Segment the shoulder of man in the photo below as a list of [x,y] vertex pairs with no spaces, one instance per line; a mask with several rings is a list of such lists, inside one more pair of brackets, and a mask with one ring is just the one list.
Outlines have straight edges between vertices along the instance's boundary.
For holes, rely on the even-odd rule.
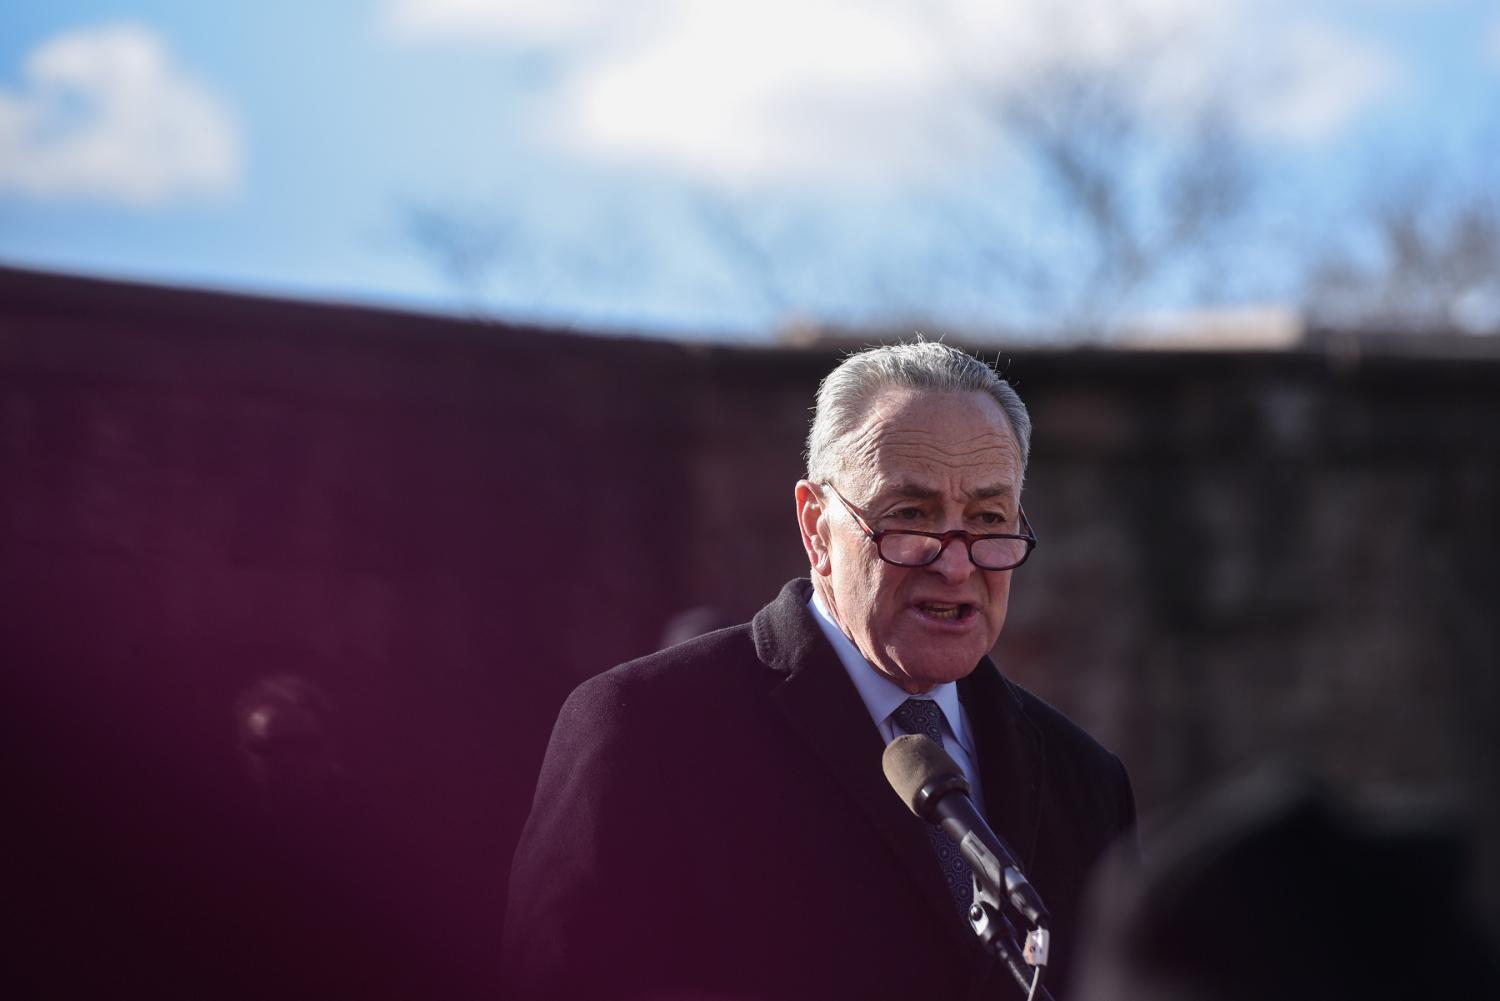
[[808,642],[826,643],[805,606],[812,590],[807,580],[793,580],[749,622],[719,629],[622,664],[586,680],[576,688],[565,703],[559,722],[581,715],[589,719],[602,715],[616,715],[649,699],[651,704],[660,704],[674,691],[684,696],[719,693],[738,684],[760,689],[780,682],[789,664],[806,653]]
[[565,707],[586,707],[594,711],[624,708],[643,692],[657,694],[667,689],[679,688],[686,691],[721,680],[725,672],[734,673],[736,666],[756,660],[749,623],[717,630],[618,665],[588,679],[577,686],[568,698]]

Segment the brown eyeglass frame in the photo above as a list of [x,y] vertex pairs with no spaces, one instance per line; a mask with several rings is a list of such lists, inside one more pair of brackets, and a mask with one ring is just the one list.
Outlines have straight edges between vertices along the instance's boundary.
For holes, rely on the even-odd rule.
[[[931,565],[940,559],[949,541],[959,539],[963,541],[970,561],[976,568],[990,572],[1002,572],[1015,569],[1027,561],[1039,541],[1022,507],[1018,507],[1022,526],[1026,534],[1002,533],[976,535],[961,529],[940,533],[901,529],[890,529],[877,532],[871,529],[867,522],[830,482],[820,484],[828,488],[846,509],[861,530],[876,547],[879,558],[890,565],[906,568],[918,568]],[[923,563],[899,563],[884,554],[881,540],[892,535],[917,536],[936,539],[941,543],[932,558]],[[1016,539],[1026,542],[1026,548],[1020,560],[1008,567],[998,568],[985,567],[974,560],[973,545],[977,542],[989,539]]]

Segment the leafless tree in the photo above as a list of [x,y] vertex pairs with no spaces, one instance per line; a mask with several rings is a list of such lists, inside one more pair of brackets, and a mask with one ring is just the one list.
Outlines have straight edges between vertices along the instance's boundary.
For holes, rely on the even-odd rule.
[[399,220],[403,239],[449,283],[461,300],[463,308],[474,314],[483,314],[485,291],[494,273],[515,251],[520,237],[515,225],[497,217],[489,210],[462,209],[415,203],[404,206]]
[[1191,294],[1210,300],[1220,291],[1221,252],[1254,197],[1255,169],[1227,106],[1209,96],[1183,102],[1171,118],[1153,109],[1140,83],[1138,67],[1086,65],[1057,61],[1023,90],[988,91],[977,82],[969,86],[969,99],[1007,152],[993,166],[993,182],[979,195],[927,194],[928,239],[913,242],[893,233],[900,251],[865,255],[857,264],[829,254],[815,241],[788,238],[789,227],[769,230],[751,206],[722,197],[702,197],[696,219],[707,241],[735,274],[780,312],[812,312],[806,297],[840,280],[866,302],[865,318],[886,322],[895,317],[951,321],[960,313],[976,328],[1006,325],[1077,339],[1106,339],[1130,310],[1141,308],[1162,285],[1189,286]]
[[1305,297],[1310,320],[1326,328],[1376,330],[1397,333],[1500,333],[1500,197],[1486,185],[1462,183],[1443,170],[1433,169],[1382,185],[1369,198],[1342,240],[1324,249],[1309,267]]
[[1138,294],[1159,281],[1200,279],[1215,268],[1214,251],[1249,203],[1253,185],[1252,167],[1227,110],[1211,100],[1199,101],[1184,120],[1168,120],[1147,108],[1126,67],[1079,68],[1060,65],[1022,93],[996,98],[991,113],[1028,168],[1043,197],[1040,211],[1060,238],[1057,252],[1032,254],[1032,265],[1018,273],[1028,282],[1036,309],[1052,309],[1057,327],[1085,338],[1107,337],[1126,310],[1141,305]]
[[458,204],[435,199],[402,205],[397,222],[401,241],[429,264],[452,289],[464,310],[479,318],[490,317],[516,300],[528,303],[522,319],[538,318],[554,324],[570,312],[571,301],[583,292],[596,296],[614,294],[648,277],[650,254],[642,248],[641,227],[629,212],[606,213],[597,223],[599,233],[589,238],[574,238],[539,225],[520,206],[503,204]]

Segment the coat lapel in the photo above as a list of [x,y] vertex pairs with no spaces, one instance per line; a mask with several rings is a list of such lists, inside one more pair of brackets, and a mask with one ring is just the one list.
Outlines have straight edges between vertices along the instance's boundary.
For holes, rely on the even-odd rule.
[[1026,714],[1015,690],[987,656],[959,686],[961,700],[972,727],[987,821],[1017,856],[1023,870],[1030,868],[1035,859],[1041,816],[1042,779],[1045,762],[1045,749],[1039,730]]
[[805,606],[811,593],[808,581],[794,581],[756,617],[752,627],[761,660],[787,677],[770,692],[775,705],[855,804],[930,905],[936,917],[966,941],[973,941],[973,933],[955,911],[923,824],[910,811],[886,781],[882,768],[883,740],[838,659]]

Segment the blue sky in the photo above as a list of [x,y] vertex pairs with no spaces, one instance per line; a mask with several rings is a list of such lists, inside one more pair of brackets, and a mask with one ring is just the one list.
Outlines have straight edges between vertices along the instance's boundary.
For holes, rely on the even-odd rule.
[[[1256,196],[1213,289],[1165,274],[1133,297],[1130,308],[1159,310],[1294,299],[1300,258],[1292,253],[1335,231],[1356,234],[1346,217],[1387,173],[1449,175],[1482,185],[1500,142],[1500,6],[1456,0],[1367,0],[1317,4],[1262,0],[888,0],[878,3],[705,0],[327,0],[312,4],[55,1],[0,8],[0,261],[85,273],[681,336],[758,339],[789,323],[949,322],[970,326],[1020,324],[1037,309],[969,274],[977,256],[960,235],[977,219],[1022,234],[1021,253],[1066,274],[1077,247],[1024,168],[1014,140],[985,113],[1007,95],[1026,94],[1061,64],[1112,74],[1165,136],[1212,96],[1257,175]],[[446,272],[417,234],[422,219],[475,248],[473,273]]]

